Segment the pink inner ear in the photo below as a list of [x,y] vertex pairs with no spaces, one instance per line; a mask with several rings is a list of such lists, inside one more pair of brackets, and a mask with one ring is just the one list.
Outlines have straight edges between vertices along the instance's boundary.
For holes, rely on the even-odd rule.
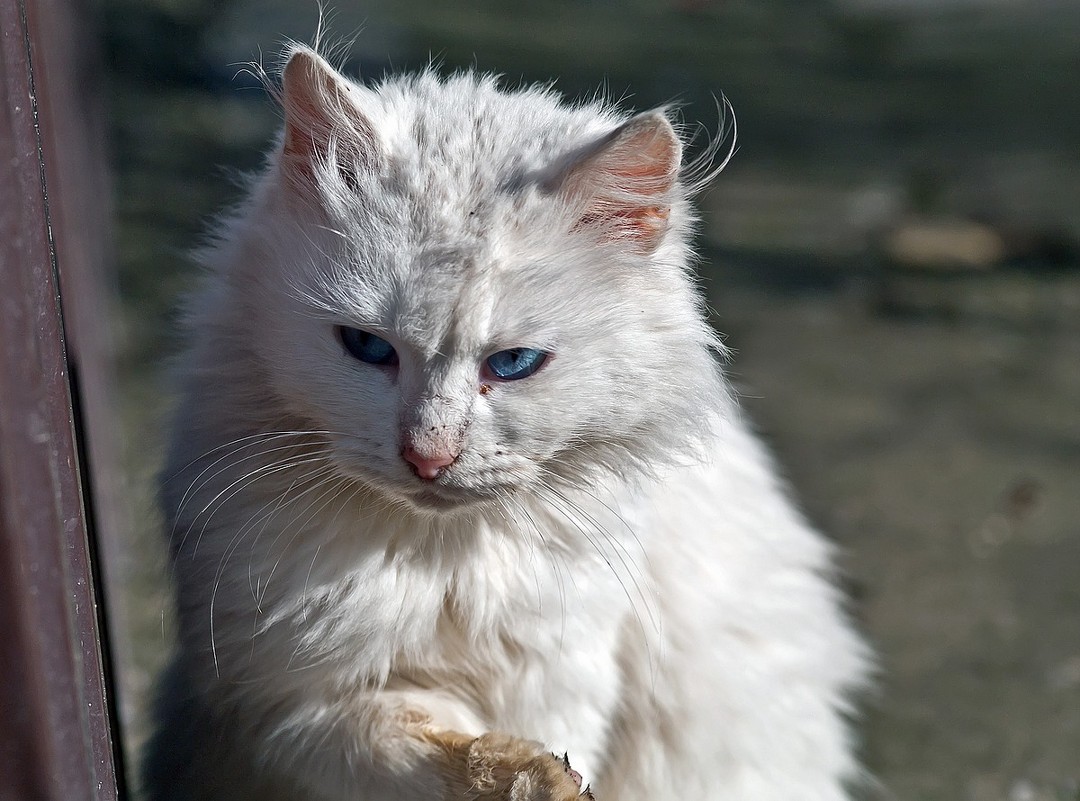
[[655,249],[667,228],[671,208],[667,206],[613,206],[606,208],[587,211],[580,219],[578,224],[581,228],[606,222],[619,232],[639,242],[650,251]]
[[660,112],[651,112],[634,118],[617,131],[611,138],[570,168],[567,175],[567,188],[575,195],[587,198],[585,209],[579,220],[579,227],[603,225],[617,238],[630,238],[642,251],[650,252],[658,246],[668,228],[671,204],[670,193],[676,183],[681,155],[681,144],[670,124]]
[[316,154],[325,153],[329,143],[329,135],[317,135],[312,126],[296,124],[295,120],[302,115],[315,113],[315,107],[309,107],[302,109],[292,109],[287,118],[283,150],[283,155],[290,164],[310,175],[311,171],[311,163]]
[[285,168],[304,178],[313,179],[315,163],[329,158],[332,145],[341,175],[346,181],[355,180],[354,170],[361,164],[370,164],[373,159],[374,140],[369,123],[348,97],[349,89],[345,80],[317,54],[307,49],[297,49],[290,58],[283,74],[282,100],[285,114],[285,131],[282,155]]

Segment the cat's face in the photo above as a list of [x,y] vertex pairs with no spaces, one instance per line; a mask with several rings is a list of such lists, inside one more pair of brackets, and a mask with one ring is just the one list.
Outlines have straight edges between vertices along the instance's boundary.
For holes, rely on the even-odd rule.
[[[685,437],[701,386],[713,386],[707,332],[683,269],[685,232],[669,231],[679,147],[672,131],[660,115],[613,127],[609,121],[558,107],[551,98],[505,95],[470,78],[393,87],[367,99],[368,111],[349,105],[352,129],[320,155],[316,126],[289,110],[327,114],[319,87],[338,86],[341,80],[313,55],[300,50],[306,72],[285,79],[286,137],[277,170],[270,176],[263,219],[249,247],[246,290],[258,301],[245,304],[252,329],[265,332],[254,344],[277,400],[328,438],[337,470],[421,510],[446,511],[497,501],[519,491],[556,488],[567,481],[588,481],[597,469],[632,472],[666,446]],[[522,127],[530,102],[545,121]]]

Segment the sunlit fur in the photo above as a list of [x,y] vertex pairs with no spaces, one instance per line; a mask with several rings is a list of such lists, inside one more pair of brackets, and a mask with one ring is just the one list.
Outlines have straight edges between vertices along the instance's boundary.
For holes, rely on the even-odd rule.
[[[658,798],[838,801],[857,772],[845,717],[865,669],[864,648],[845,619],[831,579],[830,547],[798,514],[731,398],[689,266],[692,219],[684,183],[616,186],[589,159],[629,117],[604,104],[566,105],[550,89],[503,90],[488,76],[419,74],[364,87],[330,73],[329,84],[350,106],[306,165],[290,164],[279,143],[243,205],[224,221],[201,257],[208,275],[187,309],[188,346],[163,487],[179,622],[178,650],[166,677],[145,773],[152,799],[325,799],[423,801],[443,798],[447,786],[429,749],[405,734],[400,721],[417,714],[464,734],[502,731],[568,754],[600,801],[650,801]],[[416,477],[402,456],[402,435],[437,430],[463,444],[459,458],[433,482]],[[534,347],[553,354],[538,372],[521,381],[483,382],[481,364],[494,351]],[[395,345],[398,366],[365,365],[342,348],[336,326],[363,327]],[[619,206],[645,194],[655,210],[647,242]],[[287,104],[332,102],[310,87],[282,92]],[[293,56],[324,67],[309,50]]]

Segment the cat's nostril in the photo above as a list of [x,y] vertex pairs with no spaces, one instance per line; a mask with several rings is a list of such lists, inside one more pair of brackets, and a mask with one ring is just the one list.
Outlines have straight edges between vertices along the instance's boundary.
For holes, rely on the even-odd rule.
[[422,453],[416,450],[410,445],[406,445],[402,451],[402,456],[412,467],[414,474],[423,479],[432,480],[438,477],[442,471],[456,460],[458,454],[447,450],[428,453]]

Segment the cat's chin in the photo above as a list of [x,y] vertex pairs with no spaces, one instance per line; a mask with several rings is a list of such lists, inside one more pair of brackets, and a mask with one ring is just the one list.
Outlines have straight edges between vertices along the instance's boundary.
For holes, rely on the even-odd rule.
[[436,484],[428,484],[417,487],[411,487],[400,496],[415,510],[430,514],[451,514],[475,510],[485,506],[490,506],[497,503],[497,498],[494,492],[443,486]]
[[452,497],[444,493],[427,490],[419,490],[405,496],[408,503],[417,510],[430,513],[453,513],[474,507],[479,503],[479,499]]
[[480,487],[472,488],[425,481],[407,482],[403,484],[365,477],[360,479],[362,483],[379,495],[387,497],[397,504],[402,504],[416,512],[429,515],[448,515],[471,512],[498,504],[500,498],[505,498],[511,491],[506,487],[492,488]]

